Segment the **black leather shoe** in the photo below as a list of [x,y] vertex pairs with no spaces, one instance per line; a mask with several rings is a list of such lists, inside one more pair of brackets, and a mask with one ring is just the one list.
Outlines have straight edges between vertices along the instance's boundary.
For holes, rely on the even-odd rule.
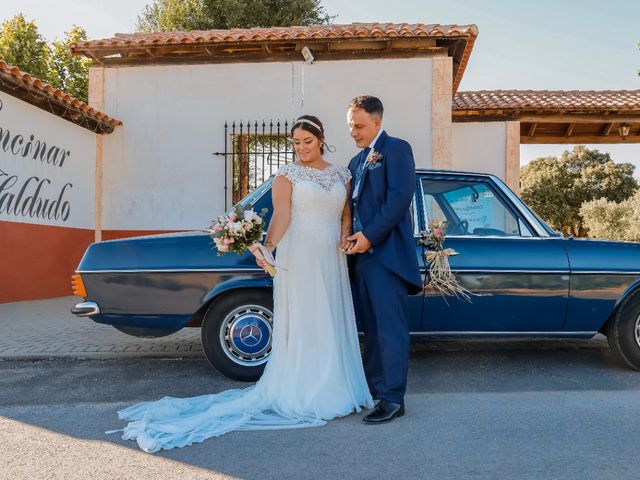
[[363,417],[363,422],[369,424],[376,424],[385,423],[390,421],[397,417],[403,416],[405,413],[404,403],[395,403],[382,399],[377,404],[371,413]]

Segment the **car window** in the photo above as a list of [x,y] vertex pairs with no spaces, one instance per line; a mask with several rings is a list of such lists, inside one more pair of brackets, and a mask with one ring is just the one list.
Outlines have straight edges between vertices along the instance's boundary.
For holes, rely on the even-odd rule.
[[423,188],[426,223],[433,219],[447,220],[449,226],[448,235],[505,236],[529,237],[533,235],[526,224],[511,211],[488,183],[477,181],[460,181],[423,179]]

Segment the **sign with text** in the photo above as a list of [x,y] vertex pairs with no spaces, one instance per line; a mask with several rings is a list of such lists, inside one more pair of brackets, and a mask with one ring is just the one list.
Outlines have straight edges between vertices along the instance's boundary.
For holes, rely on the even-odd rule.
[[0,220],[93,229],[94,223],[95,157],[95,134],[72,123],[11,96],[0,92]]

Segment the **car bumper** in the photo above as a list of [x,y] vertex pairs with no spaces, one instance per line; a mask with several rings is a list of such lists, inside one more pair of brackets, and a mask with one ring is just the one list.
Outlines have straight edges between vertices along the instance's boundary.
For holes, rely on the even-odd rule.
[[100,309],[98,304],[94,302],[82,302],[77,304],[71,309],[71,313],[77,316],[82,317],[96,315],[100,314]]

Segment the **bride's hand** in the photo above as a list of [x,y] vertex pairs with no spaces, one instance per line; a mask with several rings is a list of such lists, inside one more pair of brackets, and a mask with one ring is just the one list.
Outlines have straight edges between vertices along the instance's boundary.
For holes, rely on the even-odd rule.
[[262,254],[258,248],[250,248],[251,253],[255,256],[255,258],[256,264],[262,268],[264,268],[266,262]]
[[343,235],[340,240],[339,248],[341,252],[346,252],[352,245],[354,243],[347,240],[347,235]]

